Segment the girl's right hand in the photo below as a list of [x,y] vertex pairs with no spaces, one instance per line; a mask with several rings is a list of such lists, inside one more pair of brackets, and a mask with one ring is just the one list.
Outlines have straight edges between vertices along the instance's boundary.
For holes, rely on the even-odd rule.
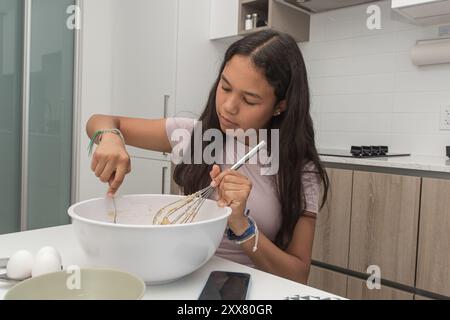
[[91,165],[91,169],[100,180],[104,183],[109,183],[109,187],[107,195],[111,197],[115,194],[123,182],[126,174],[128,174],[131,170],[131,162],[129,154],[128,154],[122,141],[116,134],[112,133],[103,134],[101,141],[97,147],[93,155]]

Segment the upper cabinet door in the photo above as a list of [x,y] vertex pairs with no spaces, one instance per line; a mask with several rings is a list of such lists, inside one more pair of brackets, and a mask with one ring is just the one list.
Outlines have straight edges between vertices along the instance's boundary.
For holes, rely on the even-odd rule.
[[238,35],[238,20],[239,4],[239,0],[210,0],[211,12],[210,39],[217,39],[229,37]]

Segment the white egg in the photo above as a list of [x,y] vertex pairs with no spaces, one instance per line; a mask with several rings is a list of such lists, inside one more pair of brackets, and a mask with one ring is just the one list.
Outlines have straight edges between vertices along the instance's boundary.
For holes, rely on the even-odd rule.
[[36,257],[32,270],[32,277],[40,276],[41,275],[54,272],[61,271],[61,263],[59,257],[53,253],[49,252],[44,252],[37,256]]
[[33,260],[33,256],[30,251],[24,250],[20,250],[13,254],[10,258],[7,265],[7,275],[10,279],[19,280],[23,280],[27,278],[31,277],[34,259]]
[[46,247],[43,247],[38,251],[36,255],[36,259],[41,255],[46,253],[51,254],[58,258],[59,263],[62,265],[62,261],[61,256],[58,250],[57,251],[54,247],[48,246],[44,246]]

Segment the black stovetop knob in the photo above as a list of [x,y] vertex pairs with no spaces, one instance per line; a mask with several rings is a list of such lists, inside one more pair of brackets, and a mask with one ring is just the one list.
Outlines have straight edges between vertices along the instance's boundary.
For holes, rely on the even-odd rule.
[[389,152],[389,148],[386,146],[351,146],[351,151],[350,151],[353,156],[360,157],[368,157],[385,156]]

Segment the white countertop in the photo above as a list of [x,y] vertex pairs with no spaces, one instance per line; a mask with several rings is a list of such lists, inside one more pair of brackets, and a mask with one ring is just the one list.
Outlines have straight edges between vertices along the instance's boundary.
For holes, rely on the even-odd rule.
[[[316,296],[322,298],[341,298],[332,294],[282,278],[214,256],[207,264],[195,272],[183,278],[169,284],[154,286],[148,286],[144,299],[149,300],[196,300],[200,293],[211,271],[218,270],[251,273],[251,281],[248,297],[249,300],[279,300],[296,295],[305,296]],[[23,249],[30,250],[34,255],[42,246],[53,246],[61,253],[64,266],[75,265],[82,267],[89,266],[75,236],[72,225],[63,226],[4,235],[0,235],[0,258],[8,257],[18,250]],[[2,299],[11,285],[0,282],[0,299]]]
[[450,173],[450,160],[446,157],[429,156],[419,155],[410,155],[412,156],[400,157],[368,158],[353,158],[330,156],[319,156],[323,163],[336,163],[341,164],[356,165],[391,168],[415,170]]

